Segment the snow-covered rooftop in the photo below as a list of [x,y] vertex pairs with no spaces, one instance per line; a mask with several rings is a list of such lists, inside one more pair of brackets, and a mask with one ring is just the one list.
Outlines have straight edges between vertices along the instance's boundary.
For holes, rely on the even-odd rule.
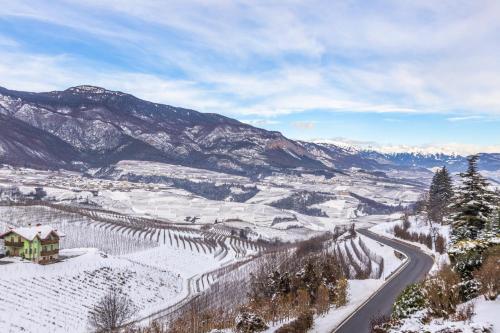
[[38,225],[34,226],[17,228],[12,229],[6,232],[4,235],[8,233],[13,232],[19,235],[28,240],[32,240],[38,235],[40,239],[45,239],[53,232],[60,237],[64,237],[65,235],[63,233],[59,232],[51,226],[47,225]]

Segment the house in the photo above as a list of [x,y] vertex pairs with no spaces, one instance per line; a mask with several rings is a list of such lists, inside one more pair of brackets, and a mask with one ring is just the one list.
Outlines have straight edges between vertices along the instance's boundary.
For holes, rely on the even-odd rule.
[[17,228],[11,228],[5,233],[0,235],[0,239],[4,239],[5,254],[12,257],[17,256],[41,264],[46,264],[54,261],[59,258],[59,239],[65,235],[50,226],[37,224],[36,226],[32,226]]

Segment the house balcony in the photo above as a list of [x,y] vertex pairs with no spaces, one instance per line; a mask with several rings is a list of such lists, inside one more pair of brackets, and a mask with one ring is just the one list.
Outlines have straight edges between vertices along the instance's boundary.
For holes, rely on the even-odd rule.
[[41,241],[41,245],[43,245],[58,244],[59,242],[59,240],[55,239],[51,240],[43,240]]
[[41,251],[40,256],[45,256],[43,257],[48,256],[55,255],[59,253],[59,250],[57,249],[53,250],[47,251]]
[[4,246],[14,247],[21,248],[22,248],[24,244],[22,243],[24,242],[8,241],[4,241]]

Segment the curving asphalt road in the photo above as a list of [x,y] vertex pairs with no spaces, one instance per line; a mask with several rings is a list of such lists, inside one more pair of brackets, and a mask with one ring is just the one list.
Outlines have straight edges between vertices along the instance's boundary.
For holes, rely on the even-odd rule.
[[379,242],[389,246],[405,254],[409,259],[409,263],[371,298],[369,301],[360,308],[331,333],[370,333],[370,322],[372,318],[381,315],[388,315],[391,313],[394,301],[401,291],[408,285],[423,279],[433,265],[433,259],[416,247],[404,243],[379,236],[365,229],[360,229],[358,232]]

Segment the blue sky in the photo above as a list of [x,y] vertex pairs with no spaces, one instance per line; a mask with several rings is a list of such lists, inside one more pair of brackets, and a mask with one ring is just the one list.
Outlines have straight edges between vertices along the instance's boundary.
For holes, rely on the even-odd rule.
[[470,150],[500,151],[500,1],[398,1],[297,1],[171,1],[135,0],[39,1],[5,0],[0,7],[0,85],[12,89],[38,91],[57,90],[80,84],[90,84],[127,92],[148,100],[210,112],[221,113],[264,128],[281,131],[289,137],[303,139],[347,138],[356,141],[411,145],[450,145]]

